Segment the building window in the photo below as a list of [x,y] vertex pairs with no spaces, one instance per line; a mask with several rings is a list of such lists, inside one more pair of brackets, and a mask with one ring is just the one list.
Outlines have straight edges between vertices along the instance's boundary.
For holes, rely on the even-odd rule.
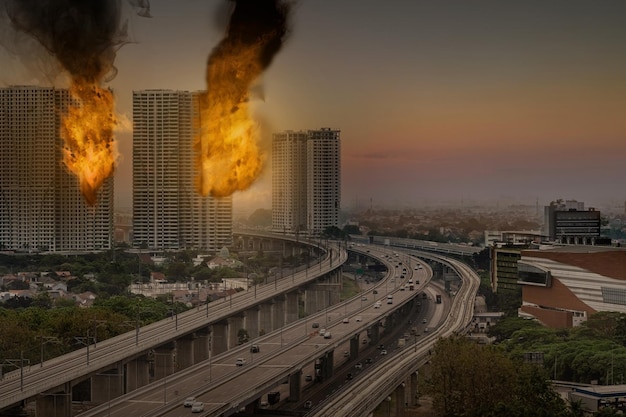
[[626,305],[626,289],[615,288],[605,287],[601,287],[603,302],[613,304]]

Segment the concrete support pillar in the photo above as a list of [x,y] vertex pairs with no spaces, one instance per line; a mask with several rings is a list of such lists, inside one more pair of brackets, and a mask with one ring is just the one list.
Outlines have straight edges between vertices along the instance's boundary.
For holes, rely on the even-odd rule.
[[215,355],[219,354],[228,350],[228,322],[223,321],[213,324],[212,329],[212,354]]
[[399,417],[404,417],[406,409],[405,394],[405,384],[403,383],[394,390],[392,394],[392,407],[395,409],[394,416]]
[[249,334],[250,338],[257,338],[259,335],[259,325],[260,309],[258,306],[254,306],[244,312],[244,325]]
[[194,347],[195,349],[194,343],[195,335],[190,335],[184,338],[177,339],[176,343],[177,345],[177,359],[178,369],[184,369],[194,365]]
[[285,312],[286,306],[285,297],[277,297],[274,299],[274,303],[272,307],[272,318],[274,329],[279,329],[285,325]]
[[291,402],[296,402],[300,401],[301,397],[302,389],[301,385],[302,377],[302,371],[300,370],[295,372],[289,376],[289,389],[290,391],[288,400]]
[[418,372],[416,371],[417,372],[411,374],[409,380],[409,404],[412,406],[417,406],[418,404],[419,393],[418,392]]
[[288,324],[297,321],[299,318],[298,310],[299,312],[299,294],[297,290],[286,294],[285,306],[286,310],[286,324]]
[[210,329],[207,327],[196,332],[194,340],[194,351],[193,349],[194,357],[194,363],[198,363],[208,359],[210,347]]
[[50,391],[39,394],[36,399],[36,416],[63,417],[69,417],[73,416],[71,387],[68,384],[64,384],[63,390],[59,391]]
[[374,323],[369,329],[369,334],[370,340],[372,344],[377,344],[380,338],[380,333],[379,329],[380,327],[378,323]]
[[259,332],[270,333],[274,328],[272,320],[272,301],[264,303],[260,305],[260,328]]
[[235,347],[239,344],[239,331],[243,329],[244,317],[241,315],[237,316],[232,316],[227,318],[228,326],[228,349]]
[[126,382],[126,392],[130,392],[148,384],[150,380],[149,375],[150,368],[148,358],[144,355],[125,364]]
[[360,341],[360,336],[361,335],[357,334],[352,338],[350,340],[350,357],[352,358],[356,358],[358,357]]
[[164,377],[173,374],[176,370],[176,349],[174,343],[169,345],[155,349],[149,352],[149,359],[152,365],[152,372],[154,376],[154,380],[162,379]]
[[322,381],[325,381],[332,377],[334,370],[333,365],[334,367],[334,350],[331,350],[324,355],[319,361],[319,375]]
[[304,295],[304,305],[305,313],[308,315],[314,314],[324,309],[328,298],[327,291],[321,290],[315,286],[311,286],[306,288]]
[[124,377],[123,373],[116,369],[96,374],[91,377],[91,400],[93,403],[100,404],[107,402],[122,395],[124,386]]

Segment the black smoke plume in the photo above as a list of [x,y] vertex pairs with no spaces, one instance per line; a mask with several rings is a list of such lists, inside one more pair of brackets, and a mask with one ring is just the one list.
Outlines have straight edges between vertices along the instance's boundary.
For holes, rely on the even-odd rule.
[[235,3],[230,19],[226,35],[222,41],[215,47],[209,58],[208,65],[210,66],[223,55],[226,51],[230,51],[254,44],[263,44],[262,50],[258,58],[261,69],[266,69],[271,63],[275,55],[279,52],[289,33],[289,17],[292,3],[281,0],[229,0]]
[[[72,78],[96,84],[115,75],[114,59],[120,46],[127,42],[126,21],[121,20],[123,14],[121,0],[0,0],[0,5],[10,20],[15,29],[31,35],[53,55]],[[129,4],[136,8],[139,15],[149,16],[149,4],[147,0],[129,0]]]

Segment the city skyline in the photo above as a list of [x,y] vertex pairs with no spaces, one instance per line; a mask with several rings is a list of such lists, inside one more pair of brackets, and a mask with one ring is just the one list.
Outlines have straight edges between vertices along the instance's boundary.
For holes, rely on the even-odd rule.
[[[608,198],[623,202],[626,173],[621,167],[626,157],[626,123],[620,113],[626,106],[625,84],[626,70],[626,30],[619,18],[626,12],[626,5],[616,0],[589,5],[587,1],[506,3],[490,1],[432,3],[423,1],[408,2],[344,1],[299,1],[293,11],[291,37],[263,76],[254,97],[255,120],[262,122],[264,148],[268,153],[271,133],[325,125],[342,131],[342,206],[353,206],[356,201],[375,204],[398,205],[439,200],[474,200],[516,197],[543,205],[556,198],[577,199],[595,207]],[[118,110],[130,118],[132,91],[153,88],[196,91],[203,88],[206,59],[223,35],[227,18],[226,2],[180,2],[175,5],[162,0],[151,0],[151,19],[131,19],[130,34],[135,42],[120,48],[115,64],[119,73],[109,84],[116,93]],[[129,130],[117,134],[121,156],[116,175],[116,205],[131,207],[132,137]],[[0,73],[1,85],[50,83],[39,65],[28,71],[21,58],[2,50],[0,57],[5,64]],[[234,202],[245,201],[264,208],[271,207],[271,172],[267,169],[249,191],[234,194]]]

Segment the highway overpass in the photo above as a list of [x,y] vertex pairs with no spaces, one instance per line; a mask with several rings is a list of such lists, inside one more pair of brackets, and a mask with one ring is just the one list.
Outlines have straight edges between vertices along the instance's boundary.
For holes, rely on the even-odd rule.
[[[162,379],[176,371],[190,367],[214,354],[226,351],[237,344],[237,332],[244,327],[252,338],[257,337],[264,332],[270,332],[298,319],[299,315],[298,299],[304,299],[305,309],[316,312],[339,300],[338,291],[327,291],[340,287],[341,269],[347,258],[346,250],[337,243],[311,242],[291,236],[274,236],[275,240],[289,243],[280,245],[280,250],[296,251],[298,246],[307,245],[326,253],[320,263],[269,284],[256,286],[252,289],[189,311],[98,343],[89,344],[84,348],[33,366],[23,366],[19,369],[3,374],[0,383],[0,411],[36,398],[39,415],[72,415],[72,388],[88,378],[91,382],[93,400],[101,401],[112,393],[119,394],[135,390],[155,379]],[[76,335],[90,342],[89,335]],[[110,385],[109,394],[104,393]],[[262,240],[269,242],[266,235]],[[212,335],[210,345],[208,334]],[[113,371],[115,378],[110,376]]]
[[[402,320],[407,310],[417,300],[423,300],[420,296],[429,283],[432,272],[426,264],[418,270],[415,262],[410,269],[388,249],[372,248],[372,252],[362,251],[363,256],[376,256],[387,265],[389,272],[387,278],[375,284],[369,284],[362,293],[347,301],[284,327],[273,333],[251,342],[260,347],[260,353],[250,353],[250,344],[236,348],[171,377],[166,381],[160,381],[106,403],[79,415],[83,417],[114,415],[160,416],[176,416],[190,414],[190,410],[182,407],[183,399],[191,395],[205,404],[201,416],[229,416],[243,409],[251,413],[263,403],[262,399],[271,391],[283,392],[282,398],[288,397],[290,402],[300,401],[303,390],[309,385],[322,383],[332,377],[335,369],[350,358],[355,358],[367,347],[377,344],[382,334],[393,329],[396,322]],[[410,279],[421,281],[412,291],[404,287]],[[333,337],[326,339],[318,333],[323,326]],[[438,315],[437,321],[444,321],[443,307],[437,307]],[[238,358],[246,359],[246,364],[239,367],[235,364]],[[380,302],[380,308],[375,307],[376,302]],[[309,374],[316,379],[306,379]],[[393,300],[388,303],[389,294]]]

